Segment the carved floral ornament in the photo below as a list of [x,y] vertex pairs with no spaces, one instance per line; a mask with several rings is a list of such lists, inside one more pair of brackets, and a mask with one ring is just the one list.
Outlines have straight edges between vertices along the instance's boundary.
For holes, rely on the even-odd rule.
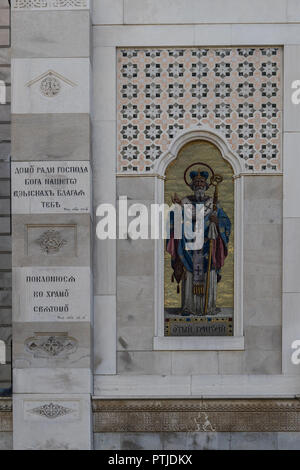
[[72,87],[78,86],[76,84],[62,75],[52,70],[48,70],[48,71],[28,82],[25,86],[30,87],[34,85],[39,83],[39,91],[41,95],[47,98],[53,98],[60,94],[63,88],[63,84]]
[[41,10],[58,9],[89,9],[89,0],[12,0],[12,7],[14,10],[35,9]]
[[29,338],[25,341],[25,347],[28,352],[33,353],[35,358],[60,358],[67,359],[71,354],[75,353],[78,347],[78,341],[74,338],[70,337],[66,334],[59,334],[47,335],[37,334],[33,337]]
[[27,411],[30,413],[50,419],[55,419],[66,415],[74,412],[75,411],[71,409],[63,406],[56,403],[50,402],[52,403],[45,404]]
[[61,234],[57,231],[53,230],[48,230],[41,235],[37,241],[39,244],[42,252],[49,254],[51,254],[58,253],[63,246],[67,244],[66,240],[62,238]]

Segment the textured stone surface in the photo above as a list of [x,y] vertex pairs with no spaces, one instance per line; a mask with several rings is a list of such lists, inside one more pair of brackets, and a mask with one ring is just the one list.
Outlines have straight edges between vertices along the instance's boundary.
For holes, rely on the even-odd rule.
[[13,135],[12,148],[12,154],[14,161],[21,160],[73,160],[86,160],[90,159],[90,139],[91,135],[90,126],[90,119],[89,115],[84,113],[78,114],[53,114],[16,114],[12,115],[12,131]]
[[91,366],[91,354],[90,350],[91,334],[91,327],[89,323],[69,323],[65,322],[60,324],[54,323],[40,323],[36,322],[32,323],[15,323],[13,331],[13,366],[18,369],[37,368],[83,368],[87,368]]
[[125,275],[117,277],[117,313],[118,323],[117,321],[118,331],[117,335],[118,341],[118,350],[151,350],[152,346],[154,325],[154,281],[153,276],[126,276]]
[[91,236],[90,216],[86,214],[76,215],[56,215],[52,214],[44,215],[38,215],[14,215],[13,220],[13,266],[17,267],[28,266],[90,266],[91,260],[90,245],[88,242]]
[[12,432],[0,432],[0,450],[12,450],[13,448],[13,436]]
[[279,433],[271,432],[257,433],[253,432],[249,433],[211,432],[190,432],[186,433],[176,432],[152,433],[94,433],[94,446],[95,450],[188,450],[299,450],[299,445],[300,433]]
[[[172,433],[184,432],[205,433],[234,432],[242,437],[242,433],[294,432],[299,430],[299,414],[300,410],[298,400],[218,400],[198,400],[155,400],[93,400],[94,422],[94,432],[122,433],[126,432],[153,433],[167,432]],[[241,439],[237,438],[237,442],[241,443]]]
[[31,393],[31,395],[19,395],[15,396],[14,405],[14,422],[18,424],[14,431],[14,449],[39,450],[86,450],[90,449],[91,429],[90,398],[76,394],[68,397],[64,396],[44,394],[45,395],[35,395]]
[[89,395],[91,388],[91,373],[90,369],[84,368],[77,368],[34,368],[18,369],[14,368],[13,373],[14,394],[39,394],[37,393],[45,394],[56,394],[58,393],[67,395],[78,394],[85,394]]
[[116,296],[102,296],[94,296],[94,374],[116,374],[116,348],[117,350],[116,341]]
[[[123,351],[118,353],[117,358],[117,367],[118,373],[123,375],[140,374],[158,374],[162,375],[166,374],[170,374],[171,370],[171,353],[164,351],[139,351],[133,352],[127,351]],[[182,376],[182,370],[181,373]]]
[[[90,61],[86,58],[18,59],[12,58],[12,84],[14,92],[12,102],[12,113],[20,114],[37,113],[49,114],[50,113],[90,113],[90,84],[89,80],[90,66]],[[52,82],[52,88],[47,91],[45,87]],[[48,79],[48,82],[43,82],[44,79]]]
[[232,23],[248,22],[259,23],[286,22],[286,13],[287,1],[277,0],[273,1],[269,0],[262,2],[258,0],[252,2],[249,0],[243,2],[243,4],[238,4],[233,0],[225,4],[220,0],[214,0],[212,4],[206,1],[188,0],[187,1],[183,10],[181,0],[169,0],[162,2],[158,0],[147,0],[141,3],[139,0],[125,0],[124,9],[124,22],[128,24],[147,24],[156,23],[160,24],[169,23]]
[[15,58],[44,57],[89,57],[90,53],[90,36],[89,29],[90,15],[89,11],[50,11],[52,12],[36,11],[33,13],[29,11],[12,13],[12,28],[13,32],[12,43],[12,53]]
[[177,375],[182,375],[186,374],[190,375],[207,374],[218,374],[218,353],[214,351],[177,351],[172,353],[172,374]]

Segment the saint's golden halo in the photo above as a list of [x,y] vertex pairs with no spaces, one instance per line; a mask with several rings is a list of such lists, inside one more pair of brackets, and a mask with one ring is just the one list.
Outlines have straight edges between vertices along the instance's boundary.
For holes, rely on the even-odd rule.
[[[184,180],[187,186],[191,187],[192,184],[188,182],[186,177],[187,175],[187,173],[192,167],[197,166],[201,166],[205,167],[210,170],[211,174],[210,180],[210,184],[207,186],[209,187],[212,185],[214,185],[214,182],[217,176],[219,176],[219,175],[215,175],[214,170],[207,164],[203,162],[197,162],[188,166],[185,171],[184,176]],[[220,178],[224,179],[220,176]]]

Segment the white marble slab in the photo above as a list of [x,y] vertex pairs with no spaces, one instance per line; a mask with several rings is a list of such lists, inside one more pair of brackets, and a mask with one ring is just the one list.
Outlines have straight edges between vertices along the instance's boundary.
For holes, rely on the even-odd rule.
[[89,268],[72,267],[68,268],[50,268],[34,267],[30,268],[13,268],[13,298],[14,322],[35,321],[65,321],[72,322],[89,321],[91,309],[91,272]]
[[245,0],[241,1],[231,0],[186,0],[183,2],[180,0],[124,0],[124,24],[140,24],[201,23],[270,23],[285,22],[286,18],[287,0]]
[[12,96],[12,113],[18,114],[47,113],[90,113],[90,58],[42,58],[40,59],[12,59],[12,88],[14,92]]
[[21,450],[90,450],[92,446],[91,422],[90,399],[89,394],[83,395],[69,395],[71,396],[46,394],[42,395],[29,395],[15,394],[13,410],[14,416],[14,449]]
[[66,214],[73,213],[90,213],[91,209],[91,171],[89,162],[68,161],[60,162],[48,161],[50,162],[16,162],[12,163],[12,214],[31,214],[62,213]]
[[116,296],[100,295],[102,296],[94,296],[94,372],[97,374],[102,374],[109,375],[116,374],[116,351],[117,347],[116,320]]

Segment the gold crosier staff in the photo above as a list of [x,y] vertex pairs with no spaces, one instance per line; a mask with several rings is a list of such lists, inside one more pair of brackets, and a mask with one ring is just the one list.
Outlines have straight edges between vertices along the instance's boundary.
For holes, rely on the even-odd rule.
[[[206,315],[207,314],[208,304],[209,286],[210,282],[210,275],[212,260],[212,255],[213,241],[211,238],[209,241],[209,252],[208,261],[207,276],[206,283],[205,296],[204,315]],[[213,200],[213,212],[217,212],[218,194],[218,185],[223,181],[223,177],[217,174],[212,176],[211,181],[211,186],[212,184],[215,188]]]

